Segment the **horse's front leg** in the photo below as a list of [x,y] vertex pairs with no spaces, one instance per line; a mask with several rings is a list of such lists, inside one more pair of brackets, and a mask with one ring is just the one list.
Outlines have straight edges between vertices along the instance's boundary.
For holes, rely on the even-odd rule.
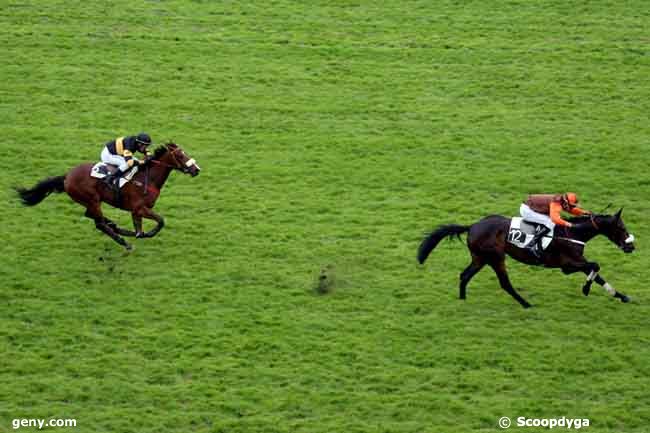
[[624,303],[630,302],[632,300],[628,296],[615,290],[611,285],[607,282],[598,274],[593,279],[600,285],[611,295],[615,298],[620,299]]
[[587,275],[587,279],[582,289],[585,296],[588,296],[590,291],[591,286],[594,281],[603,287],[609,294],[625,303],[630,302],[631,299],[626,295],[617,291],[599,275],[600,267],[596,262],[586,262],[578,265],[568,265],[562,268],[562,270],[565,274],[569,274],[581,271]]
[[[155,236],[164,226],[164,218],[154,212],[149,208],[143,207],[132,213],[133,220],[137,238],[149,238]],[[154,220],[158,223],[151,231],[144,233],[142,229],[142,218],[145,218]]]
[[590,289],[593,282],[598,274],[600,267],[597,262],[588,262],[583,262],[567,264],[562,267],[562,272],[566,274],[571,274],[577,272],[582,272],[587,275],[587,279],[582,289],[584,295],[587,296],[589,295]]
[[583,286],[582,291],[585,296],[588,296],[593,282],[598,275],[600,267],[597,263],[593,262],[588,262],[583,270],[583,271],[587,276],[587,280]]

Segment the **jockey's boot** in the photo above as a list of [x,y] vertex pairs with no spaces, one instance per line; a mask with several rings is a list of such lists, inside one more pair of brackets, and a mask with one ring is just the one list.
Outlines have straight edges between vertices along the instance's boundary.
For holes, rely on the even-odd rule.
[[114,188],[119,189],[119,180],[124,173],[121,169],[118,168],[114,173],[110,174],[107,175],[104,179],[105,182],[110,186]]
[[543,225],[539,225],[537,230],[533,238],[527,248],[535,257],[535,258],[539,260],[541,259],[542,247],[541,243],[543,238],[550,230],[549,228]]

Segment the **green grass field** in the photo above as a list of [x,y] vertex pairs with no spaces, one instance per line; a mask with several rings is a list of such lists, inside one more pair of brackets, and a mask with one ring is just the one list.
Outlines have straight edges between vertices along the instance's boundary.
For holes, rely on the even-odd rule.
[[[1,239],[0,292],[0,432],[11,431],[13,418],[74,418],[78,426],[47,431],[159,433],[163,432],[430,433],[498,432],[498,418],[589,418],[588,432],[648,432],[650,423],[648,241],[650,137],[650,4],[642,1],[502,1],[267,2],[151,1],[87,2],[4,0],[0,8],[0,202]],[[463,242],[443,242],[422,267],[414,259],[422,234],[444,223],[469,224],[488,214],[515,215],[527,193],[576,191],[587,209],[625,206],[623,218],[637,239],[637,252],[625,256],[603,237],[589,243],[586,256],[601,263],[603,276],[635,302],[622,305],[596,285],[587,299],[579,292],[585,277],[508,262],[512,282],[535,307],[525,311],[499,287],[493,272],[486,268],[470,284],[466,302],[458,301],[458,275],[470,261]],[[128,255],[83,216],[83,209],[64,195],[52,196],[35,208],[22,208],[11,186],[30,186],[46,176],[61,175],[80,162],[98,160],[104,141],[145,130],[159,143],[174,140],[196,159],[204,171],[197,179],[173,173],[156,207],[168,224],[156,239],[138,241]],[[323,268],[334,282],[326,295],[314,291]],[[106,214],[130,228],[130,215],[106,208]],[[547,431],[513,426],[514,431]]]

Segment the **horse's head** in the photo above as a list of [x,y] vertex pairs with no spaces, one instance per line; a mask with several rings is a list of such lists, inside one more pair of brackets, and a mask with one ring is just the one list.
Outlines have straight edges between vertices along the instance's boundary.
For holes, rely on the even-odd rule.
[[633,235],[628,232],[621,217],[622,212],[622,208],[614,215],[604,215],[594,216],[592,220],[599,228],[600,232],[605,235],[608,239],[619,247],[626,253],[631,253],[635,248],[634,241],[635,239]]
[[169,143],[157,149],[153,158],[170,167],[181,171],[186,174],[189,174],[193,177],[197,176],[200,172],[200,168],[194,159],[189,157],[176,143]]

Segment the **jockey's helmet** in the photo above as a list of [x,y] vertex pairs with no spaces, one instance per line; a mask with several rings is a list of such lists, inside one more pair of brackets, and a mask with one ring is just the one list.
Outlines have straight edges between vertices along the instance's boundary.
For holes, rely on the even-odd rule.
[[565,209],[571,209],[577,206],[578,204],[578,198],[576,194],[571,192],[569,192],[562,195],[562,204]]
[[147,133],[139,133],[136,137],[136,142],[137,142],[142,145],[147,146],[151,144],[152,143],[151,138]]

